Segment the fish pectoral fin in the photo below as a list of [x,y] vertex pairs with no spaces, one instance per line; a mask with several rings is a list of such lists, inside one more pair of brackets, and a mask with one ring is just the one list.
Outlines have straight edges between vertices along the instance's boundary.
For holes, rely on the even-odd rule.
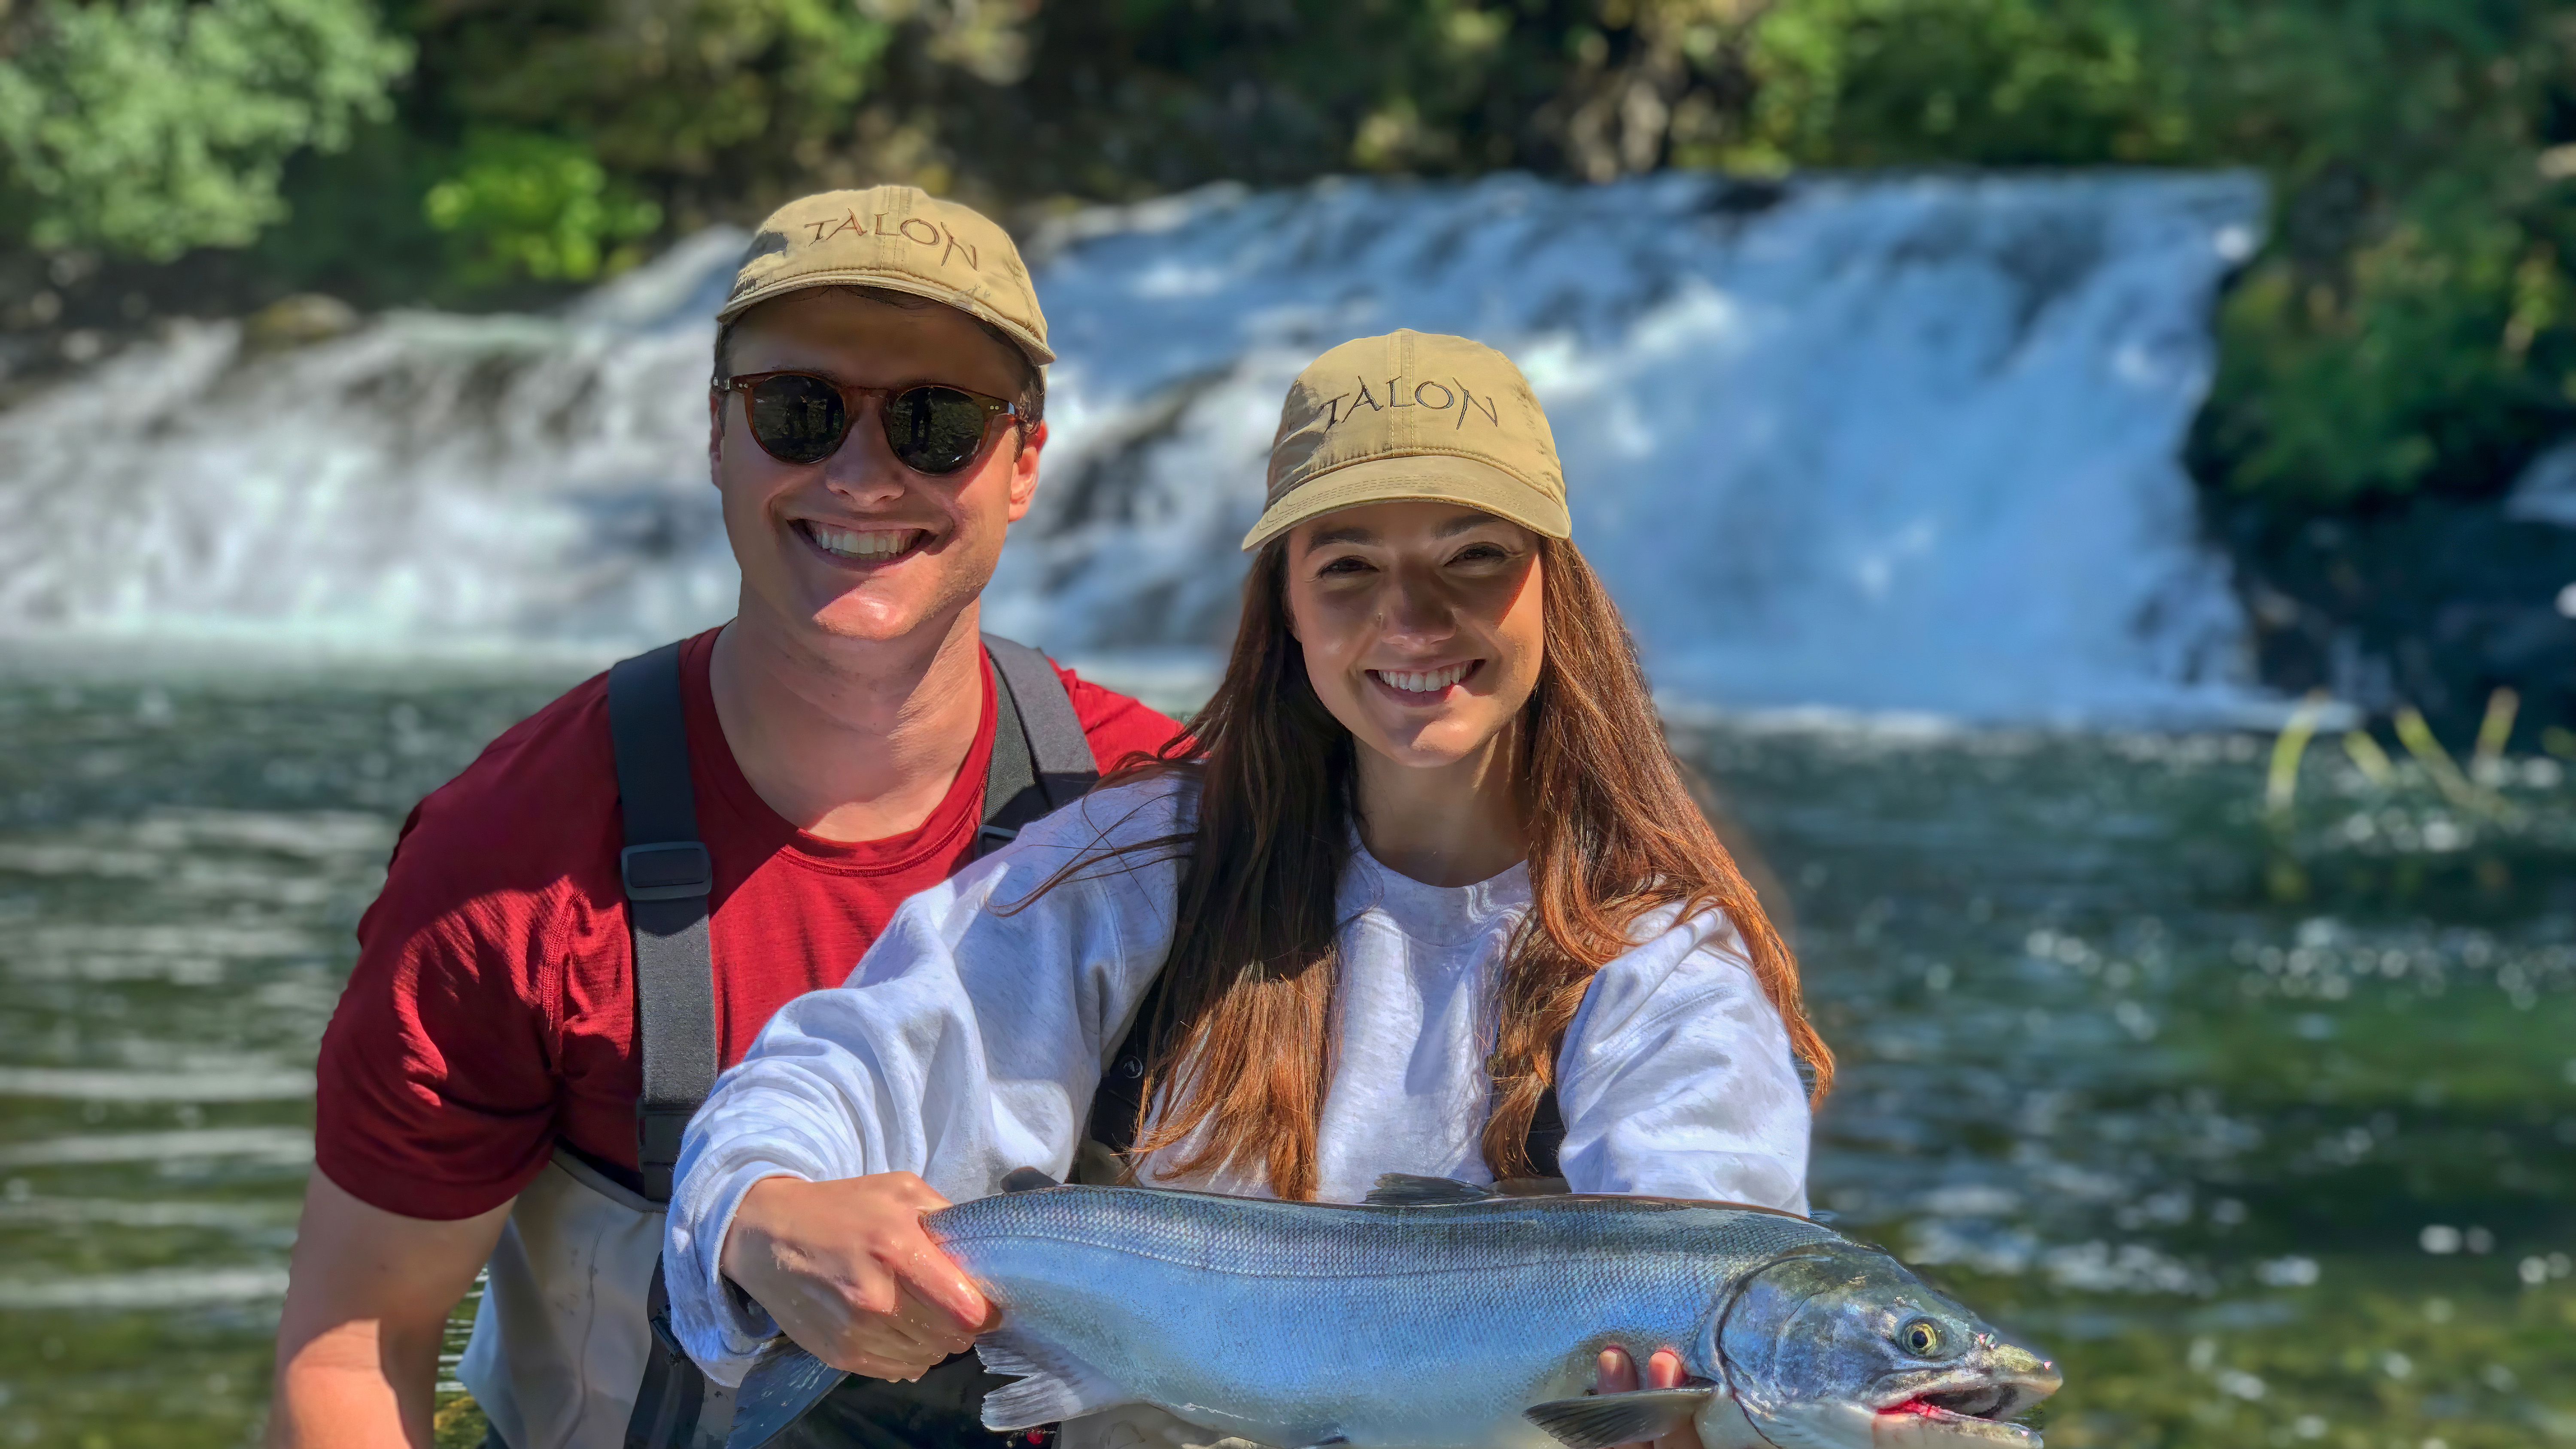
[[1449,1178],[1396,1173],[1388,1173],[1380,1176],[1364,1200],[1367,1205],[1413,1207],[1457,1205],[1487,1201],[1502,1196],[1492,1188]]
[[999,1183],[1002,1194],[1014,1194],[1063,1186],[1060,1181],[1032,1166],[1021,1166],[1004,1175]]
[[974,1349],[987,1371],[1016,1380],[991,1392],[983,1400],[981,1419],[986,1428],[1008,1432],[1066,1420],[1131,1402],[1130,1396],[1081,1359],[1049,1342],[1005,1327],[977,1338]]
[[1525,1408],[1523,1416],[1571,1449],[1603,1449],[1625,1443],[1654,1440],[1688,1425],[1716,1390],[1712,1386],[1638,1391],[1551,1401]]
[[753,1362],[737,1391],[727,1439],[727,1449],[760,1449],[787,1429],[848,1376],[844,1372],[826,1365],[781,1335]]

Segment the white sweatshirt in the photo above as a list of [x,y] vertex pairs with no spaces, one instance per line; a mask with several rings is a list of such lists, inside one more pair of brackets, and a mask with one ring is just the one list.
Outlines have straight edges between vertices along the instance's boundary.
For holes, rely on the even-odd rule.
[[[667,1228],[666,1273],[676,1324],[689,1351],[718,1383],[736,1383],[777,1327],[720,1279],[719,1249],[744,1192],[766,1176],[826,1180],[908,1169],[952,1201],[987,1196],[1020,1165],[1067,1176],[1101,1075],[1168,952],[1181,862],[1165,850],[1086,868],[1015,913],[998,915],[1083,853],[1186,829],[1195,794],[1168,778],[1102,792],[1026,828],[1013,844],[904,903],[844,987],[807,994],[779,1012],[689,1125]],[[1558,1063],[1557,1094],[1566,1129],[1559,1164],[1572,1189],[1740,1201],[1804,1212],[1809,1115],[1781,1020],[1748,968],[1736,931],[1714,911],[1677,924],[1669,909],[1639,922],[1636,947],[1600,968],[1570,1028]],[[1531,897],[1524,866],[1467,888],[1434,888],[1395,873],[1356,847],[1339,887],[1341,986],[1336,1067],[1319,1122],[1320,1200],[1359,1201],[1385,1171],[1490,1181],[1478,1144],[1488,1113],[1495,974]],[[1257,1194],[1257,1181],[1203,1178],[1190,1186]]]

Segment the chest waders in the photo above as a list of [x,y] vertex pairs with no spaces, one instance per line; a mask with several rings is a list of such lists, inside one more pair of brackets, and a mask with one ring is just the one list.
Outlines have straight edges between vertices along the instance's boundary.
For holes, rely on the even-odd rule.
[[[668,1206],[685,1126],[713,1086],[718,1060],[708,919],[713,862],[698,836],[679,677],[678,644],[621,662],[610,671],[607,694],[624,842],[620,862],[632,934],[642,1088],[636,1108],[640,1196],[658,1210]],[[982,642],[996,677],[997,722],[975,854],[980,857],[1012,839],[1021,827],[1082,796],[1098,778],[1097,763],[1060,677],[1039,651],[987,634]],[[732,1411],[729,1391],[711,1386],[680,1347],[672,1327],[662,1267],[657,1255],[644,1307],[651,1333],[624,1438],[625,1449],[687,1449],[722,1442]],[[963,1422],[986,1440],[969,1403]],[[930,1388],[923,1384],[884,1386],[896,1390]]]

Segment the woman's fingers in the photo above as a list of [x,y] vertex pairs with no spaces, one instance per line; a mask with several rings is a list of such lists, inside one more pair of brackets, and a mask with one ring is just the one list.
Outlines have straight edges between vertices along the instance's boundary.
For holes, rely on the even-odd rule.
[[[848,1352],[864,1353],[924,1367],[960,1350],[967,1340],[936,1326],[945,1322],[945,1315],[916,1302],[900,1303],[896,1311],[887,1315],[851,1311],[836,1303],[837,1343]],[[900,1289],[889,1286],[895,1294],[900,1298]]]
[[915,1220],[911,1242],[905,1243],[889,1265],[905,1291],[907,1302],[928,1311],[915,1320],[924,1330],[955,1336],[962,1344],[989,1326],[996,1313],[988,1300]]
[[[1680,1387],[1688,1377],[1680,1353],[1670,1348],[1657,1349],[1648,1359],[1642,1385],[1636,1364],[1623,1348],[1613,1347],[1602,1351],[1597,1361],[1594,1393],[1606,1395],[1636,1391],[1640,1388],[1665,1389]],[[1621,1446],[1617,1449],[1700,1449],[1696,1428],[1688,1425],[1650,1444],[1644,1442]]]
[[[1646,1387],[1656,1389],[1677,1388],[1685,1382],[1687,1375],[1680,1353],[1672,1349],[1663,1347],[1650,1356],[1646,1373]],[[1696,1425],[1687,1424],[1655,1441],[1654,1449],[1701,1449]]]
[[1672,1349],[1663,1347],[1650,1356],[1644,1388],[1665,1389],[1680,1387],[1686,1377],[1680,1354]]
[[[1613,1347],[1604,1350],[1598,1355],[1594,1393],[1604,1395],[1632,1392],[1640,1386],[1635,1363],[1623,1348]],[[1617,1449],[1651,1449],[1645,1443],[1617,1446]]]
[[[864,1274],[852,1292],[837,1285],[820,1285],[788,1279],[774,1281],[766,1298],[749,1284],[743,1285],[769,1310],[782,1332],[831,1366],[876,1377],[901,1379],[914,1377],[952,1351],[944,1338],[920,1332],[897,1317],[852,1307],[852,1297],[870,1297]],[[888,1280],[878,1285],[889,1302],[897,1291]]]
[[1594,1393],[1606,1395],[1634,1391],[1639,1385],[1633,1361],[1623,1348],[1613,1347],[1602,1351],[1598,1357]]

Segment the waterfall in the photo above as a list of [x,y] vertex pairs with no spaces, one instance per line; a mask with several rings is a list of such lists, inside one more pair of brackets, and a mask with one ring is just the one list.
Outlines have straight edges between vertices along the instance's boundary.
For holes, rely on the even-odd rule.
[[[1804,178],[1771,184],[1680,173],[1584,188],[1507,175],[1459,185],[1334,181],[1276,193],[1222,187],[1054,222],[1028,248],[1057,349],[1043,485],[987,596],[988,625],[1075,658],[1169,659],[1202,670],[1227,632],[1243,564],[1235,543],[1261,505],[1262,462],[1288,379],[1329,344],[1401,326],[1474,335],[1515,357],[1544,401],[1564,456],[1578,543],[1612,585],[1663,692],[1725,706],[1919,710],[1983,719],[2144,721],[2222,716],[2249,706],[2244,624],[2221,559],[2202,539],[2178,447],[2210,378],[2213,289],[2257,244],[2265,197],[2250,176],[2135,173]],[[707,232],[551,317],[391,313],[336,341],[262,354],[231,324],[190,324],[0,413],[0,634],[23,640],[319,646],[397,656],[464,648],[617,650],[725,617],[735,584],[704,462],[708,319],[743,238]]]

